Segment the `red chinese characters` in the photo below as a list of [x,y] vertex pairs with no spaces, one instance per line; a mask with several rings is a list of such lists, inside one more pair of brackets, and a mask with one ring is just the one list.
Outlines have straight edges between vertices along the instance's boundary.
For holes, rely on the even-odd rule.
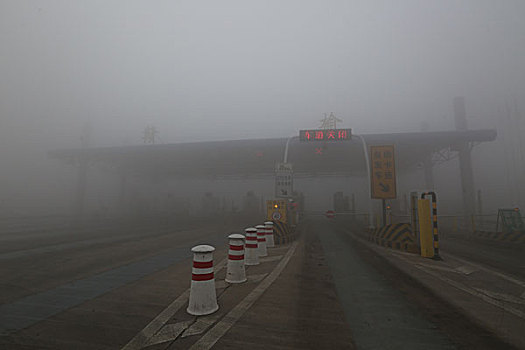
[[312,141],[316,142],[320,141],[325,142],[331,141],[329,142],[340,141],[346,141],[351,139],[351,129],[314,129],[310,130],[300,130],[300,141]]

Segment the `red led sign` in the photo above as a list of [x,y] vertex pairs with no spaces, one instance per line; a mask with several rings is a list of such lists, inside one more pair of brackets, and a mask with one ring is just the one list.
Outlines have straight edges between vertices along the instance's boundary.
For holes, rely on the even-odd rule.
[[329,129],[325,130],[317,129],[312,130],[300,130],[300,141],[345,141],[351,139],[351,129]]

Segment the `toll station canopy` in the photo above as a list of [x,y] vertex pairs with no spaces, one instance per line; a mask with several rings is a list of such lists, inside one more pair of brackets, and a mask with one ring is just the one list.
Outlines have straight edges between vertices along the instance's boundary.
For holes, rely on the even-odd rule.
[[[77,165],[83,161],[88,163],[116,169],[130,175],[158,180],[189,177],[218,178],[268,177],[274,175],[275,164],[283,161],[285,147],[288,139],[284,138],[256,139],[204,142],[142,145],[79,149],[56,150],[49,153],[49,157]],[[469,130],[463,131],[419,132],[362,135],[368,145],[395,145],[396,167],[400,169],[418,166],[429,156],[441,158],[447,160],[454,157],[458,148],[466,144],[472,145],[495,140],[496,130]],[[343,142],[300,142],[298,137],[291,140],[289,145],[288,162],[293,164],[293,172],[296,177],[364,175],[366,169],[361,140],[355,137]]]

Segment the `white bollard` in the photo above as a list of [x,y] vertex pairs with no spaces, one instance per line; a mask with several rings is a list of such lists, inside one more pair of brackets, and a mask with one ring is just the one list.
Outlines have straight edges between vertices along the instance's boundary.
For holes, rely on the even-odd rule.
[[257,235],[257,228],[246,228],[245,231],[246,236],[245,253],[245,265],[258,265],[259,261]]
[[268,221],[264,223],[266,228],[266,244],[268,248],[275,247],[273,229],[273,223],[272,221]]
[[257,225],[256,227],[257,231],[257,235],[258,251],[259,257],[264,257],[268,255],[267,251],[266,242],[266,227],[263,225]]
[[199,245],[192,248],[194,254],[192,272],[192,277],[189,301],[187,312],[192,315],[207,315],[217,311],[219,307],[217,301],[213,265],[213,252],[215,248],[209,245]]
[[228,256],[227,271],[225,281],[229,283],[241,283],[247,280],[245,272],[244,249],[244,241],[245,237],[240,234],[232,234],[228,236],[229,240],[229,249]]

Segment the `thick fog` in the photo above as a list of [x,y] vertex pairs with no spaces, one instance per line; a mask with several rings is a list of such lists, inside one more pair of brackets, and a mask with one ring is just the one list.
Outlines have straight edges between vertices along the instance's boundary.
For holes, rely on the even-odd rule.
[[[335,112],[344,126],[363,134],[429,130],[454,130],[452,101],[455,96],[465,96],[469,129],[494,128],[499,132],[497,141],[477,146],[473,154],[476,189],[483,188],[486,202],[494,201],[495,207],[525,204],[524,186],[519,180],[525,169],[522,135],[525,130],[525,4],[522,0],[372,1],[72,1],[38,1],[0,0],[0,204],[4,211],[48,207],[67,209],[74,195],[76,169],[48,157],[47,151],[81,147],[82,130],[91,129],[83,143],[90,147],[134,145],[141,144],[145,126],[155,125],[161,143],[260,138],[288,137],[305,128],[317,128],[324,113]],[[448,195],[449,204],[460,190],[456,163],[436,167],[436,184]],[[109,186],[119,187],[117,179],[105,179]],[[405,178],[400,185],[407,188],[413,183]],[[273,189],[271,183],[260,187]]]

